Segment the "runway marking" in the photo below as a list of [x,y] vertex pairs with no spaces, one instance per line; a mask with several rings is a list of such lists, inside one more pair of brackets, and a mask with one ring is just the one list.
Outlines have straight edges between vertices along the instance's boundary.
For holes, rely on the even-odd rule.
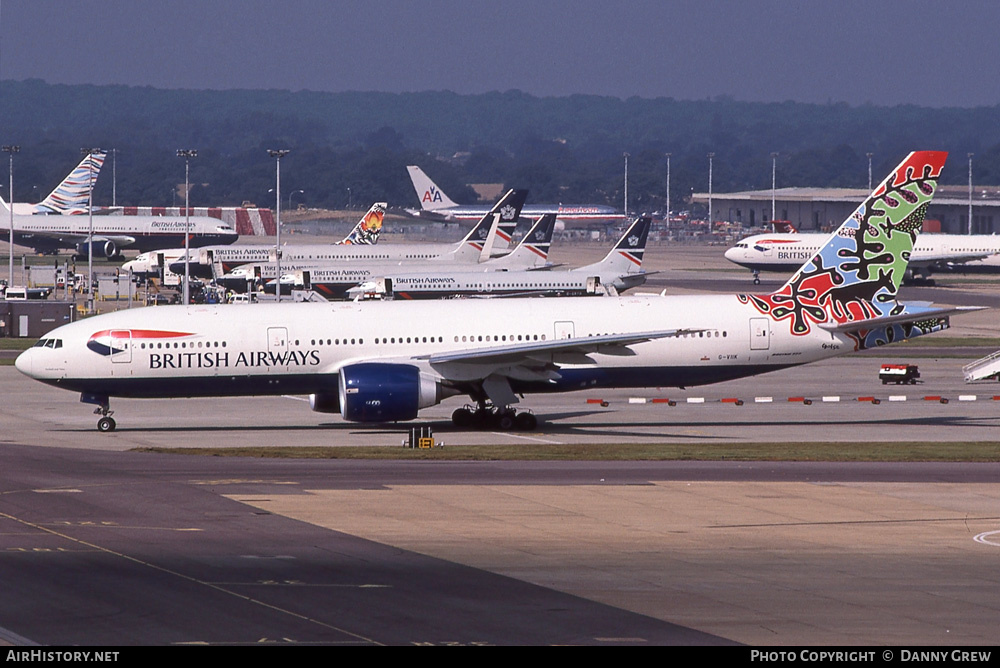
[[500,436],[506,436],[514,438],[519,438],[527,440],[532,441],[551,444],[563,444],[563,442],[561,441],[550,440],[514,434],[507,432],[491,432],[492,434]]
[[37,489],[31,491],[44,494],[51,493],[82,493],[82,490],[78,489],[70,488],[65,489]]
[[974,537],[974,541],[982,544],[986,544],[998,547],[1000,547],[1000,542],[995,542],[989,539],[989,537],[1000,534],[1000,530],[996,530],[978,534]]
[[[867,525],[951,522],[963,521],[971,518],[965,517],[945,518],[899,519],[879,520],[851,520],[820,522],[779,522],[755,524],[714,525],[709,528],[716,529],[749,528],[774,527],[815,526]],[[1000,517],[977,517],[972,519],[979,521],[998,521]],[[983,536],[995,533],[1000,533],[1000,531],[994,531],[979,535]]]
[[290,395],[280,395],[284,398],[306,402],[310,401],[307,398]]
[[0,511],[0,517],[17,523],[61,538],[72,543],[90,548],[105,554],[111,555],[160,572],[165,573],[189,582],[210,588],[224,594],[281,614],[287,615],[374,645],[382,644],[373,639],[306,615],[301,614],[249,596],[232,591],[226,588],[138,558],[85,541],[66,534]]

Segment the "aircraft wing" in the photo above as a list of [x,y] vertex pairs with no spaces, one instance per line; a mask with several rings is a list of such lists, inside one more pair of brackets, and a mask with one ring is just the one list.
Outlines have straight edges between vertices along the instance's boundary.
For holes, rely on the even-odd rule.
[[929,253],[922,253],[915,258],[911,258],[909,265],[914,266],[943,265],[962,264],[987,258],[996,253],[986,251],[976,252],[959,253],[951,252]]
[[988,307],[970,306],[950,306],[936,307],[908,304],[906,311],[900,314],[840,323],[822,324],[818,326],[825,330],[833,332],[856,332],[862,330],[869,330],[888,325],[915,322],[941,317],[956,313],[982,310]]
[[509,364],[519,364],[536,365],[539,361],[553,362],[552,356],[567,353],[575,353],[581,355],[592,353],[630,355],[634,354],[628,347],[632,345],[656,339],[674,337],[684,334],[700,331],[696,329],[673,329],[637,333],[604,335],[528,342],[419,356],[415,359],[425,359],[433,366],[451,363]]

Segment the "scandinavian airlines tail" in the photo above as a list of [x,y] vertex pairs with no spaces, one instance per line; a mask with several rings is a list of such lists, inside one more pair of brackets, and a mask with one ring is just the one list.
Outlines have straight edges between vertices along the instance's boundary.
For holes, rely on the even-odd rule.
[[407,168],[413,185],[423,210],[433,211],[459,206],[448,197],[423,171],[419,166],[408,166]]

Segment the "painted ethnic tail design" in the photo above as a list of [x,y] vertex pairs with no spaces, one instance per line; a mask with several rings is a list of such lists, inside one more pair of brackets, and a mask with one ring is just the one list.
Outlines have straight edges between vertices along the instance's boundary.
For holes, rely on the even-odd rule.
[[375,245],[382,229],[384,214],[387,206],[386,202],[375,202],[347,237],[340,241],[337,245]]
[[874,190],[860,207],[831,236],[814,257],[803,265],[781,289],[769,295],[740,296],[741,301],[748,301],[775,320],[788,320],[792,334],[804,335],[810,332],[813,324],[860,322],[904,314],[906,307],[895,301],[914,243],[935,190],[936,183],[947,156],[945,152],[922,151],[912,153]]

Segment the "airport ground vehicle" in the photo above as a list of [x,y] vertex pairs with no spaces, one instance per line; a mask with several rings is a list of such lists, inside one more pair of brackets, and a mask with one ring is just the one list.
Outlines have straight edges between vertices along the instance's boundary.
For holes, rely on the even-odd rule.
[[907,364],[882,364],[880,368],[879,377],[883,385],[890,383],[901,384],[915,384],[920,377],[918,366]]

